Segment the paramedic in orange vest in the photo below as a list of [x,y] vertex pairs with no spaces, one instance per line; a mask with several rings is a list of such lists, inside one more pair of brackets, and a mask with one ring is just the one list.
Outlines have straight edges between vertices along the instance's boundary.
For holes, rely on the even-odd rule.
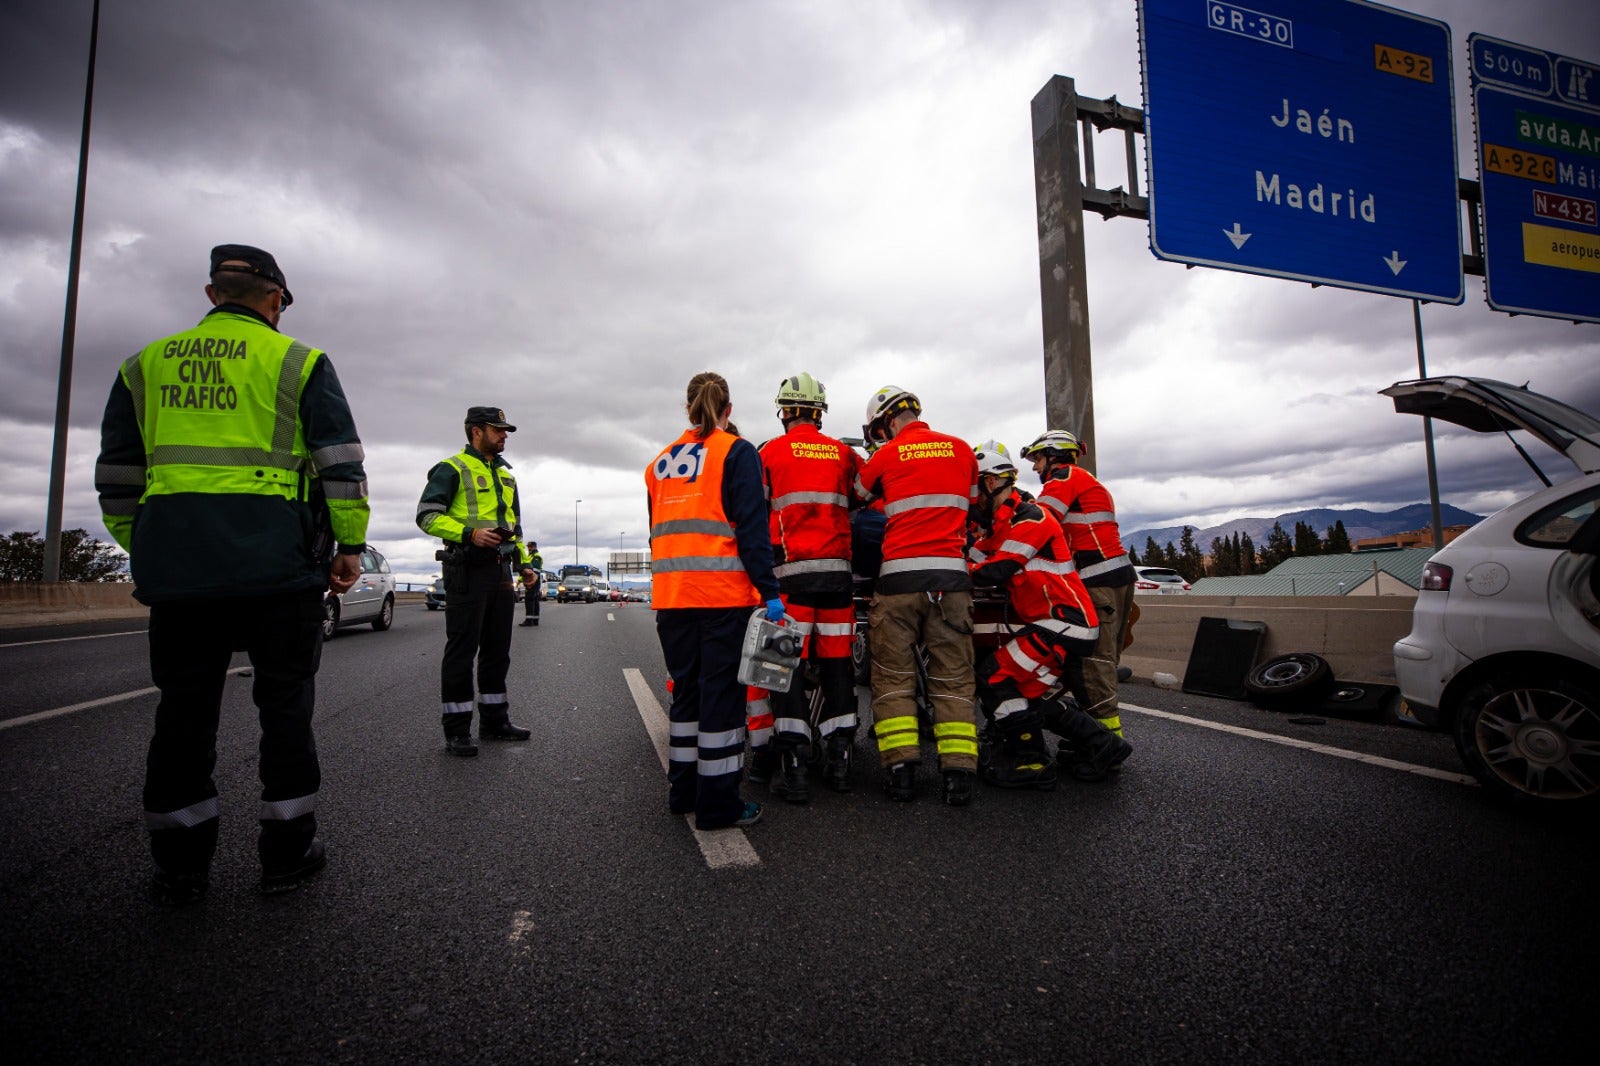
[[696,828],[707,830],[751,825],[761,817],[761,804],[742,800],[740,790],[746,735],[746,686],[736,679],[744,634],[751,612],[764,604],[768,619],[780,622],[784,613],[773,568],[759,457],[753,445],[727,431],[732,409],[726,380],[707,371],[692,378],[686,391],[690,427],[658,454],[644,473],[649,504],[652,560],[652,601],[664,660],[673,685],[670,709],[669,810],[675,814],[694,814]]
[[810,745],[817,740],[824,744],[824,779],[835,792],[850,792],[850,758],[858,725],[851,652],[855,629],[849,507],[858,464],[854,450],[820,431],[821,419],[827,408],[825,387],[807,372],[783,380],[774,401],[785,432],[760,448],[779,585],[790,625],[803,635],[802,659],[814,658],[824,703],[814,739],[811,733],[808,700],[801,684],[774,696],[777,706],[775,747],[782,761],[773,792],[791,803],[806,803],[809,797],[806,774]]
[[987,440],[975,448],[979,469],[979,500],[973,514],[978,536],[968,550],[975,584],[999,586],[1005,591],[1012,638],[987,657],[977,670],[978,695],[998,748],[981,774],[986,782],[1000,787],[1054,790],[1058,774],[1042,732],[1046,726],[1068,738],[1081,756],[1065,768],[1077,780],[1103,780],[1112,765],[1126,759],[1132,747],[1096,722],[1075,701],[1046,698],[1077,678],[1080,660],[1095,652],[1098,620],[1088,591],[1078,577],[1063,530],[1051,512],[1015,489],[1017,469],[1003,444]]
[[917,690],[917,646],[926,648],[926,694],[933,710],[933,728],[943,780],[943,800],[952,807],[970,804],[977,762],[971,609],[973,589],[965,557],[968,511],[977,490],[977,465],[972,449],[961,440],[933,431],[920,419],[920,400],[903,389],[886,385],[868,403],[864,436],[880,445],[860,471],[855,491],[865,500],[882,497],[886,516],[881,565],[869,614],[873,708],[880,761],[886,772],[885,791],[895,801],[915,799],[915,770],[920,760]]
[[1030,461],[1041,482],[1039,502],[1053,511],[1063,526],[1079,575],[1088,589],[1100,623],[1096,650],[1083,662],[1084,709],[1114,734],[1123,735],[1119,712],[1117,675],[1125,629],[1132,606],[1136,573],[1122,543],[1111,494],[1095,476],[1075,464],[1085,448],[1073,433],[1050,429],[1021,450],[1020,457]]

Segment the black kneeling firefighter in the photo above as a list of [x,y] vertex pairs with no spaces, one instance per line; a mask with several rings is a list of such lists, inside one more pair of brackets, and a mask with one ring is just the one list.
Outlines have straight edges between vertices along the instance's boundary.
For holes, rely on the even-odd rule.
[[507,687],[511,638],[516,602],[510,567],[516,563],[526,583],[534,583],[533,561],[522,538],[515,481],[502,454],[508,433],[516,431],[498,407],[472,407],[464,419],[468,442],[462,451],[434,465],[417,510],[417,525],[430,535],[440,537],[447,546],[435,556],[443,563],[447,640],[441,668],[442,722],[448,753],[461,756],[477,755],[471,736],[474,689],[472,668],[476,659],[480,739],[524,741],[531,732],[509,722]]

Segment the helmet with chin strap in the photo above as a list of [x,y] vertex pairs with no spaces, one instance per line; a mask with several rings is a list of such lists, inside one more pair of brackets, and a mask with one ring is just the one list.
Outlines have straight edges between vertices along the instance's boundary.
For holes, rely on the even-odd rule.
[[973,447],[980,476],[993,475],[1009,481],[1015,479],[1018,472],[1004,444],[993,440],[987,440]]
[[881,443],[889,440],[888,423],[901,412],[909,412],[914,416],[921,413],[920,401],[915,395],[899,387],[890,385],[880,388],[869,401],[866,410],[866,421],[863,426],[863,435],[866,440]]
[[1077,456],[1086,453],[1086,449],[1076,436],[1071,432],[1059,430],[1048,430],[1022,449],[1020,455],[1023,459],[1030,460],[1040,457],[1071,462],[1075,461]]

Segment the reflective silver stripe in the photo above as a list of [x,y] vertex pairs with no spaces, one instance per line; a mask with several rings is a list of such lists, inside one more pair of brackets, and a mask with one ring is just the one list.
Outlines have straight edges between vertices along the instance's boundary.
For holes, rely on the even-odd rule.
[[434,515],[443,515],[447,513],[447,508],[434,502],[420,503],[416,515],[418,521]]
[[968,555],[973,563],[982,564],[987,561],[988,557],[985,553],[978,549],[974,546],[968,550]]
[[135,515],[140,502],[139,496],[111,497],[100,495],[100,502],[103,515],[119,517]]
[[858,717],[853,711],[831,719],[823,720],[819,725],[819,731],[822,736],[826,737],[841,729],[854,728],[858,725]]
[[333,500],[360,500],[368,497],[368,482],[364,480],[358,482],[338,481],[322,479],[323,492],[326,499]]
[[481,693],[477,702],[484,705],[502,705],[508,703],[508,697],[507,693]]
[[696,738],[698,734],[698,725],[694,722],[669,722],[669,736],[676,738]]
[[798,491],[785,494],[772,500],[771,505],[772,509],[777,510],[796,504],[818,504],[848,507],[848,498],[842,494],[816,491]]
[[996,720],[1002,719],[1010,715],[1026,710],[1028,703],[1027,699],[1016,698],[1003,701],[995,708],[995,716]]
[[780,578],[805,573],[849,572],[851,568],[850,561],[841,559],[817,559],[787,562],[774,567],[774,575]]
[[743,744],[746,731],[743,726],[735,729],[716,732],[698,732],[698,746],[702,749],[712,749]]
[[770,701],[766,698],[747,701],[746,708],[747,717],[753,717],[771,713],[771,708]]
[[742,752],[737,755],[712,760],[702,759],[697,760],[697,775],[708,777],[737,773],[743,766],[744,757]]
[[285,353],[277,384],[275,408],[275,423],[272,441],[274,452],[292,453],[297,426],[302,372],[311,354],[311,348],[298,341],[292,341]]
[[1006,540],[1000,547],[1000,551],[1020,556],[1027,560],[1036,554],[1038,548],[1027,543],[1013,540]]
[[1124,567],[1131,567],[1132,565],[1127,555],[1122,555],[1114,558],[1105,560],[1080,569],[1080,576],[1084,578],[1094,577],[1113,572]]
[[1016,632],[1015,628],[1003,623],[973,623],[973,631],[974,635],[993,635],[1008,636]]
[[1042,618],[1027,624],[1046,630],[1067,636],[1083,639],[1095,639],[1098,635],[1098,627],[1088,627],[1065,622],[1052,618]]
[[364,449],[360,441],[329,446],[312,452],[311,459],[318,467],[322,468],[344,462],[362,461],[365,457]]
[[809,738],[810,734],[809,723],[803,720],[791,718],[778,718],[775,723],[776,730],[782,734],[800,735]]
[[1066,515],[1069,505],[1052,496],[1047,495],[1043,495],[1036,498],[1036,501],[1049,507],[1058,515]]
[[217,797],[212,797],[182,809],[166,812],[145,812],[146,826],[152,830],[190,828],[219,817],[219,806]]
[[811,634],[816,624],[810,621],[791,620],[786,624],[785,628],[795,634],[802,636],[806,636]]
[[240,447],[225,447],[185,444],[168,444],[157,446],[147,457],[149,466],[176,465],[190,465],[247,468],[263,467],[293,471],[299,471],[305,468],[305,459],[287,450],[277,451]]
[[673,747],[669,749],[669,763],[694,763],[698,761],[697,751],[692,747]]
[[967,497],[951,494],[923,494],[907,497],[885,505],[885,515],[894,516],[910,510],[940,508],[957,508],[965,512],[969,507],[970,501]]
[[141,358],[143,353],[138,353],[126,360],[122,366],[125,382],[131,394],[137,426],[142,438],[144,430],[146,406],[145,383]]
[[854,482],[853,488],[858,497],[865,500],[871,500],[872,494],[858,475]]
[[968,568],[961,558],[939,557],[912,557],[884,561],[880,569],[880,575],[888,575],[898,573],[925,570],[945,570],[964,571]]
[[1018,641],[1013,641],[1004,647],[1004,652],[1031,673],[1036,673],[1043,669],[1041,664],[1022,651]]
[[692,571],[743,572],[745,568],[741,560],[736,556],[715,556],[713,557],[690,557],[663,559],[657,558],[652,562],[652,572],[658,574],[663,573]]
[[652,525],[650,532],[651,537],[681,534],[706,534],[732,538],[735,534],[731,523],[705,519],[677,519],[665,521]]
[[1070,574],[1076,571],[1075,565],[1069,561],[1061,561],[1035,557],[1026,563],[1024,569],[1030,571],[1052,573],[1062,575]]
[[748,734],[752,748],[759,748],[770,742],[774,731],[772,727],[768,726],[750,730]]
[[1077,525],[1089,525],[1101,522],[1116,522],[1116,516],[1114,512],[1095,512],[1093,513],[1074,513],[1068,514],[1066,520],[1068,524]]
[[445,702],[443,705],[443,713],[447,715],[456,714],[471,714],[474,708],[473,702]]
[[820,636],[853,636],[855,631],[854,623],[820,623],[815,623],[815,632]]
[[143,486],[146,481],[146,468],[142,465],[137,466],[97,463],[94,476],[95,484],[102,486]]
[[263,801],[261,807],[260,820],[265,821],[281,820],[285,821],[311,813],[315,809],[316,793],[292,799],[275,801]]

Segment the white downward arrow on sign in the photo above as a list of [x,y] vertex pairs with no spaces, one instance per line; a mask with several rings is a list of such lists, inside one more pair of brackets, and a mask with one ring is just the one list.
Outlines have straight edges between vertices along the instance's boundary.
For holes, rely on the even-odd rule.
[[1384,260],[1389,266],[1394,274],[1398,275],[1407,264],[1407,261],[1400,259],[1397,250],[1393,250],[1390,257],[1385,257]]
[[1251,238],[1252,234],[1242,232],[1240,224],[1235,222],[1231,231],[1224,229],[1224,234],[1232,243],[1236,249],[1242,248],[1243,244]]

